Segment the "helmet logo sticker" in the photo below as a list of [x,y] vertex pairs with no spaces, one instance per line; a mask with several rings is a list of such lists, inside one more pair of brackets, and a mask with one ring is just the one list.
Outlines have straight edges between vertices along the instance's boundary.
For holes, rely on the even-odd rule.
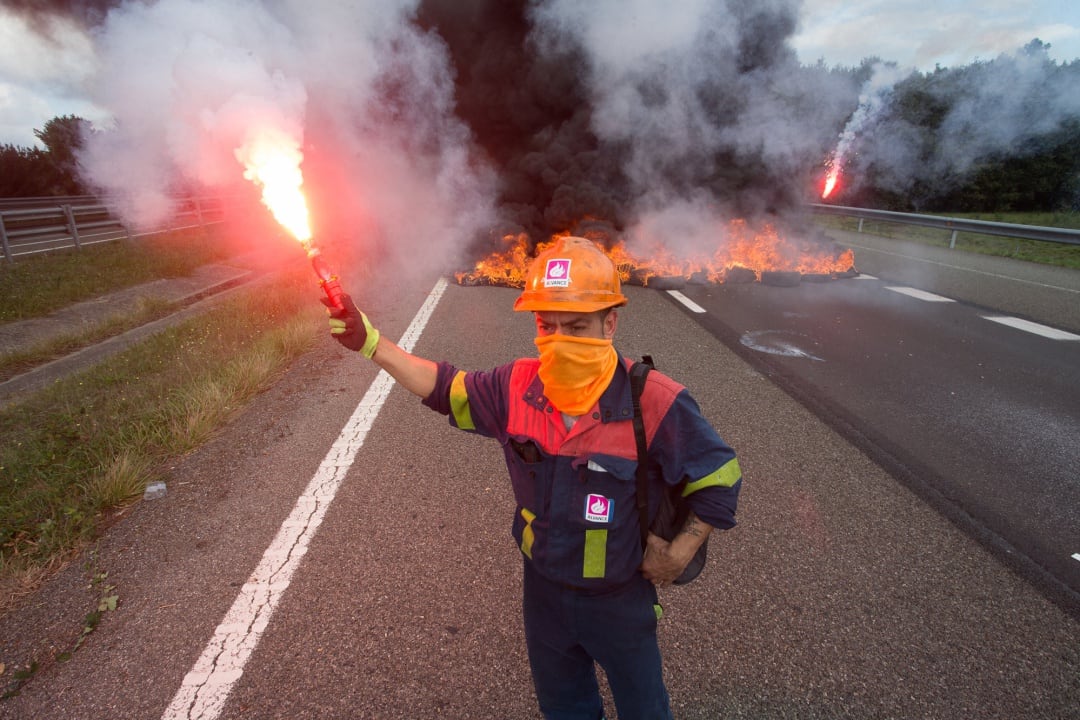
[[590,494],[586,497],[585,510],[585,520],[589,522],[606,523],[611,523],[613,516],[614,500],[598,494]]
[[570,259],[548,259],[543,281],[544,287],[568,287],[569,283]]

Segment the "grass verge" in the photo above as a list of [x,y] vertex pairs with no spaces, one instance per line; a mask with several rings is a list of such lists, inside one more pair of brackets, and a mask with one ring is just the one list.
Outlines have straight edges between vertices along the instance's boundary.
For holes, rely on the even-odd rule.
[[16,595],[96,535],[110,513],[139,497],[147,483],[157,479],[168,461],[201,445],[252,397],[271,385],[290,362],[313,345],[321,322],[322,308],[311,301],[309,270],[301,265],[291,274],[241,291],[199,316],[160,333],[80,375],[73,376],[0,411],[0,434],[5,440],[0,449],[0,613]]
[[[1001,256],[1045,264],[1080,269],[1080,245],[1073,245],[962,232],[957,234],[955,249],[984,254]],[[865,220],[862,232],[884,237],[944,247],[950,246],[951,231],[893,223]],[[1011,213],[977,214],[952,213],[942,216],[1016,224],[1080,229],[1080,213]],[[859,224],[858,219],[833,216],[815,215],[815,222],[822,227],[857,232]]]

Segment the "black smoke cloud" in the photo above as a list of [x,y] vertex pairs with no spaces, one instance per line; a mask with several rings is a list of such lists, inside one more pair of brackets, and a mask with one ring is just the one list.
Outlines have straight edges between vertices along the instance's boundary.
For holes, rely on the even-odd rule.
[[620,165],[625,149],[597,138],[591,127],[592,108],[585,83],[589,59],[581,47],[557,48],[543,46],[534,37],[525,2],[429,0],[421,5],[417,21],[438,33],[446,41],[455,71],[456,111],[472,131],[483,152],[500,171],[500,206],[506,219],[537,236],[569,228],[573,222],[590,215],[618,222],[625,206],[627,180]]
[[605,220],[624,230],[646,223],[652,215],[678,216],[689,212],[704,228],[725,217],[778,218],[798,211],[856,94],[850,78],[800,66],[787,41],[797,28],[797,1],[762,3],[751,0],[688,3],[676,12],[663,3],[597,1],[592,3],[424,0],[417,21],[444,37],[456,72],[456,109],[499,171],[502,215],[539,238],[589,217]]

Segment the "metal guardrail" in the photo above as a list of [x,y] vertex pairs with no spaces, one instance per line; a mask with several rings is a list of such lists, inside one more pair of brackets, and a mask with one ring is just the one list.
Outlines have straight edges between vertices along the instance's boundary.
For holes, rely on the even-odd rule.
[[[134,234],[95,196],[69,196],[52,198],[0,199],[0,242],[6,262],[13,262],[15,257],[144,236],[165,231],[200,227],[224,221],[224,203],[221,198],[209,196],[179,199],[176,213],[164,226]],[[951,231],[950,249],[955,247],[958,232],[963,232],[1080,245],[1080,230],[963,219],[820,204],[808,204],[809,209],[817,214],[858,218],[858,231],[862,233],[864,220],[870,220],[927,227]]]
[[1068,244],[1080,245],[1080,230],[1026,225],[943,217],[819,204],[809,204],[810,209],[817,214],[859,218],[858,232],[862,232],[864,220],[872,220],[934,228],[952,231],[950,248],[954,248],[958,233],[963,232]]
[[5,260],[10,263],[17,257],[70,248],[80,249],[87,245],[135,238],[167,231],[200,227],[224,221],[224,204],[219,197],[191,197],[178,199],[174,214],[164,226],[134,233],[98,198],[91,196],[70,197],[34,198],[0,201],[0,242]]

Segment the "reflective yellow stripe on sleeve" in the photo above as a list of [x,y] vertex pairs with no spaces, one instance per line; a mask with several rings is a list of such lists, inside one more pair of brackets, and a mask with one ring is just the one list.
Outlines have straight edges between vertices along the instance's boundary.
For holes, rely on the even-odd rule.
[[596,529],[594,530],[586,530],[583,567],[583,578],[604,578],[606,569],[606,547],[608,531]]
[[741,472],[737,458],[733,458],[712,473],[694,482],[687,483],[682,492],[683,498],[706,487],[716,486],[731,487],[741,478]]
[[465,371],[458,371],[452,380],[449,399],[452,413],[456,426],[463,430],[474,430],[475,426],[472,420],[465,383]]
[[527,558],[532,559],[532,547],[534,540],[534,533],[531,524],[536,517],[535,513],[533,513],[526,508],[521,508],[521,514],[526,522],[522,535],[521,551]]

